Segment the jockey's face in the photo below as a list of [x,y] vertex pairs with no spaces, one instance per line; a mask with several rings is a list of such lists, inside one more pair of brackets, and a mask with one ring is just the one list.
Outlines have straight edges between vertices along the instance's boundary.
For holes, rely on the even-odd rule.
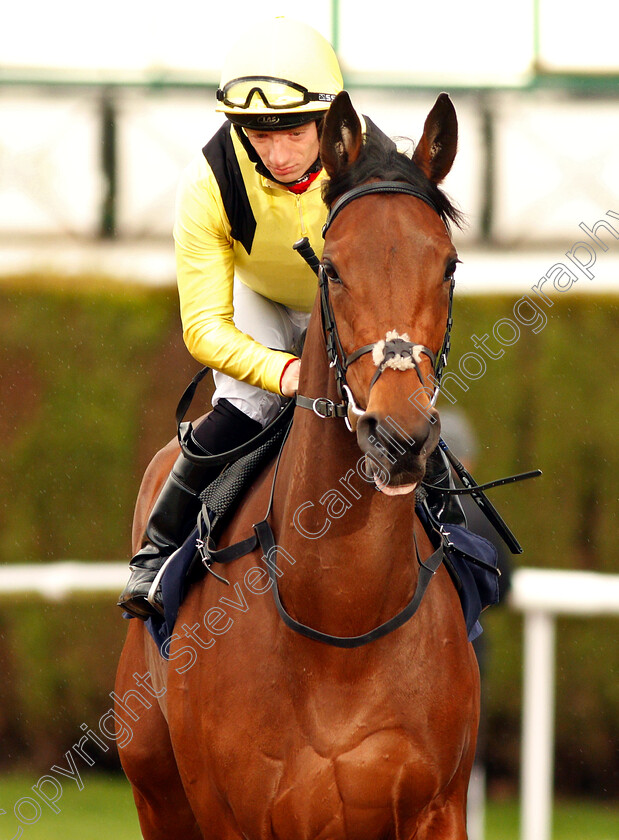
[[317,158],[319,153],[319,141],[316,123],[313,121],[292,129],[262,132],[246,128],[247,137],[261,159],[266,168],[270,171],[276,180],[285,183],[293,183],[303,176]]

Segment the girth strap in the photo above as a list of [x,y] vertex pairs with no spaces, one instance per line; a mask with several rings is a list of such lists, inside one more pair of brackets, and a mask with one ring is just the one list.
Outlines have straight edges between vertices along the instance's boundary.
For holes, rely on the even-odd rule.
[[420,558],[415,537],[415,551],[419,568],[417,585],[413,597],[401,611],[392,618],[370,631],[361,635],[346,637],[334,636],[311,628],[294,619],[286,610],[282,602],[277,581],[277,549],[272,530],[266,519],[254,526],[267,566],[275,604],[281,618],[290,629],[308,638],[334,647],[350,649],[359,647],[381,638],[402,626],[414,615],[420,605],[431,579],[443,561],[443,544],[424,562]]

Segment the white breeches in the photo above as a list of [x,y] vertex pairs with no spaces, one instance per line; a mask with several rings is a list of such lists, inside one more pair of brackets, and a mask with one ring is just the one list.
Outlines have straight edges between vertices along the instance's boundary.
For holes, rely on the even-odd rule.
[[[234,282],[234,321],[237,328],[265,346],[277,350],[290,351],[293,346],[309,323],[310,314],[291,309],[268,299],[253,291],[237,280]],[[240,410],[263,426],[275,418],[281,405],[282,398],[278,395],[240,381],[214,370],[215,391],[212,400],[213,407],[222,398],[226,399]]]

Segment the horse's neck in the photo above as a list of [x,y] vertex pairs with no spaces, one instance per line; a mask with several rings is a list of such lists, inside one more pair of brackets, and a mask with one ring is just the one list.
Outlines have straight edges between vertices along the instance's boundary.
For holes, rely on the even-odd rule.
[[[355,435],[350,432],[342,418],[321,419],[313,411],[298,407],[295,413],[294,422],[282,461],[281,470],[285,477],[286,494],[289,505],[293,503],[304,504],[308,501],[317,507],[324,493],[333,488],[344,491],[341,481],[361,457]],[[311,399],[326,398],[336,404],[340,402],[333,371],[329,366],[320,321],[315,310],[308,330],[303,357],[299,393]],[[355,501],[368,501],[364,498]]]
[[[348,430],[343,419],[321,419],[309,410],[297,408],[293,426],[283,455],[277,480],[280,493],[276,494],[275,535],[277,543],[286,553],[281,561],[284,573],[288,564],[294,564],[294,571],[282,581],[282,589],[287,602],[300,616],[311,617],[307,609],[316,610],[320,620],[325,618],[324,609],[337,610],[341,621],[335,620],[329,632],[358,633],[359,616],[369,616],[373,622],[381,609],[391,615],[401,607],[416,579],[417,574],[413,536],[414,505],[413,496],[387,497],[376,492],[374,485],[363,478],[362,466],[363,460],[355,435]],[[307,338],[317,343],[315,351],[306,343],[299,392],[310,398],[325,397],[339,403],[332,370],[328,366],[320,332]]]
[[[379,492],[363,471],[364,458],[357,444],[356,435],[348,431],[342,419],[321,419],[297,407],[297,414],[282,461],[277,481],[285,496],[284,514],[279,523],[282,536],[298,545],[310,543],[313,556],[332,551],[330,544],[333,540],[351,537],[362,541],[368,558],[372,552],[384,556],[385,541],[391,537],[391,529],[397,527],[399,531],[399,545],[406,550],[413,545],[414,496],[385,496]],[[308,416],[297,417],[301,411]]]

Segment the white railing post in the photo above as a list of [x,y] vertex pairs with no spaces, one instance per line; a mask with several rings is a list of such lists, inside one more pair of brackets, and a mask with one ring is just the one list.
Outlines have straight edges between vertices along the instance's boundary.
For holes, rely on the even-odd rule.
[[514,572],[509,600],[511,606],[524,614],[524,669],[521,771],[521,840],[550,840],[552,819],[554,764],[553,760],[554,742],[555,619],[557,615],[597,616],[604,615],[619,615],[619,575],[555,569],[518,569]]
[[554,733],[555,620],[551,613],[537,610],[524,612],[524,650],[523,711],[521,761],[521,840],[550,840],[551,835],[554,765],[553,759]]

